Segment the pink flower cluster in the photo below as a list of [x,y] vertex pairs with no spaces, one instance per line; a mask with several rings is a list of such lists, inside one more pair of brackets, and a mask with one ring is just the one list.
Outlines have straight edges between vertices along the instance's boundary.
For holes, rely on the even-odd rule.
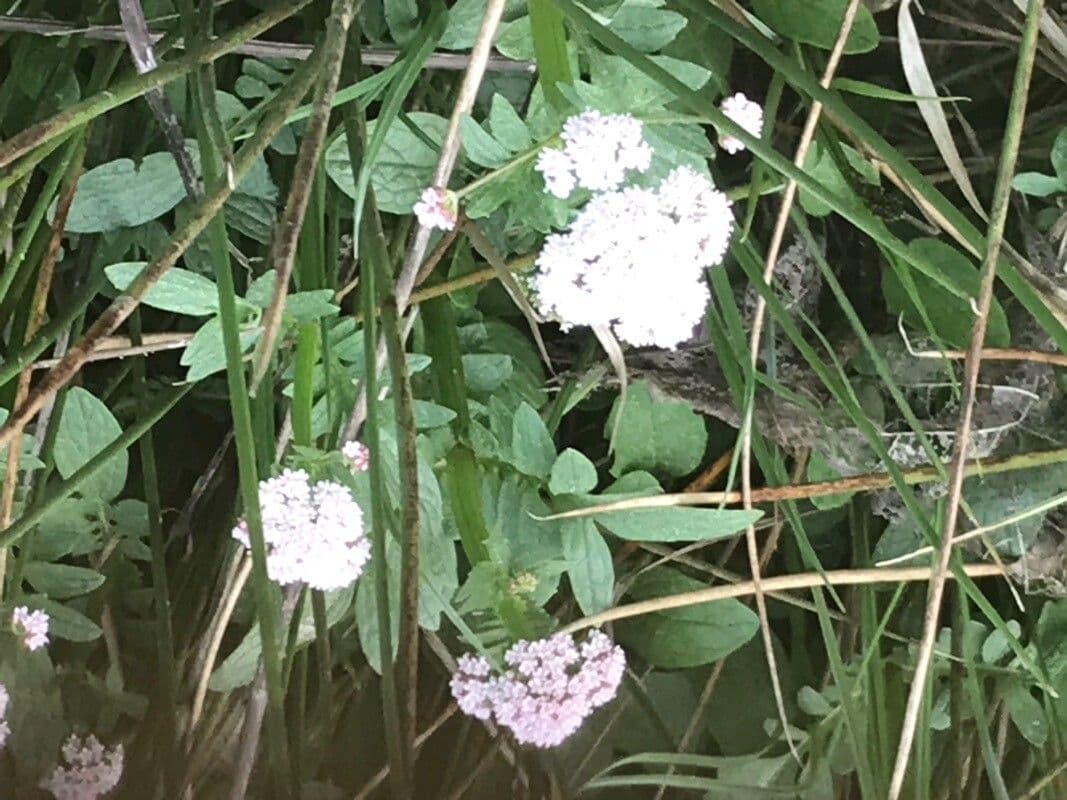
[[505,653],[504,660],[508,668],[502,675],[495,675],[489,662],[483,657],[466,654],[460,658],[451,682],[452,693],[462,711],[481,720],[495,719],[498,725],[510,729],[519,742],[545,748],[557,746],[574,733],[591,713],[614,698],[625,670],[625,654],[603,632],[594,631],[579,645],[568,635],[558,634],[546,639],[518,642]]
[[59,800],[95,800],[109,793],[118,785],[123,772],[124,752],[121,744],[112,749],[106,748],[93,734],[83,738],[73,733],[67,740],[61,750],[65,764],[56,766],[49,779],[40,784],[42,788],[50,792]]
[[368,447],[361,442],[354,440],[344,444],[341,451],[343,455],[349,463],[353,472],[364,472],[369,469],[370,461],[370,452]]
[[14,609],[12,617],[12,626],[15,632],[22,638],[24,646],[31,651],[47,646],[49,640],[48,636],[50,617],[46,612],[39,610],[31,610],[25,606],[21,606]]

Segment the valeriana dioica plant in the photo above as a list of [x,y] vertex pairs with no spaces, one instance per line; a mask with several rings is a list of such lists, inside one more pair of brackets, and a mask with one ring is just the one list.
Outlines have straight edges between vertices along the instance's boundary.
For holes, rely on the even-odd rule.
[[[664,2],[315,0],[92,4],[33,0],[0,16],[0,628],[0,798],[170,798],[675,797],[1058,799],[1067,796],[1067,583],[1062,532],[1067,485],[1064,381],[1066,135],[1060,123],[1063,47],[1040,2],[867,4],[859,0]],[[967,457],[960,491],[943,492],[947,447]]]

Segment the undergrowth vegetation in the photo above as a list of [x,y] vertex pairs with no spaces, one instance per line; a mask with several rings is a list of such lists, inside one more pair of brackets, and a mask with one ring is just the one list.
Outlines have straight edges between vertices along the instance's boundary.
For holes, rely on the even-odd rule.
[[789,0],[120,0],[116,3],[7,0],[0,25],[0,796],[16,798],[601,798],[1048,800],[1067,796],[1067,383],[1067,28],[1041,0]]

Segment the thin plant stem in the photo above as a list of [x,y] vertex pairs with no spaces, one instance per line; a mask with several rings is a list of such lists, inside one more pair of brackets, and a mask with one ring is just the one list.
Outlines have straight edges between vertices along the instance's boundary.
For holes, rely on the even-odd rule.
[[913,741],[919,721],[921,705],[935,646],[942,600],[953,551],[953,542],[961,500],[967,454],[971,436],[977,382],[990,311],[997,265],[1011,198],[1011,184],[1015,171],[1025,117],[1026,102],[1037,48],[1039,22],[1044,5],[1043,0],[1030,0],[1013,85],[990,216],[977,310],[970,346],[965,362],[960,417],[957,425],[939,553],[928,591],[923,634],[917,656],[913,681],[910,688],[888,796],[889,800],[898,800],[902,792]]
[[[740,437],[740,456],[742,505],[746,510],[753,508],[752,491],[752,433],[754,406],[755,380],[761,349],[761,341],[766,305],[766,298],[759,293],[754,313],[749,344],[749,373]],[[766,610],[766,603],[760,584],[760,558],[754,527],[749,525],[745,534],[749,564],[756,589],[755,598],[763,640],[766,660],[779,717],[790,749],[796,759],[800,761],[792,738],[774,652],[772,635]],[[764,283],[771,284],[792,206],[798,186],[795,180],[789,180],[784,191],[771,240],[768,246],[763,274]],[[839,27],[839,31],[821,80],[823,86],[829,86],[842,56],[860,5],[860,0],[850,0]],[[798,169],[803,167],[822,109],[822,103],[814,102],[810,109],[795,154],[793,163]]]

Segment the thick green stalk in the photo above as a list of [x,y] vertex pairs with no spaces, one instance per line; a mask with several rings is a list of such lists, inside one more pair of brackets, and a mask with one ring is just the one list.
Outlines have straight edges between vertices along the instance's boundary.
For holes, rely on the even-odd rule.
[[[283,655],[279,640],[278,625],[281,608],[279,592],[267,574],[266,551],[258,494],[259,473],[251,408],[240,342],[235,289],[229,254],[224,210],[219,210],[206,229],[214,267],[219,300],[219,313],[227,365],[227,380],[234,425],[240,487],[252,558],[252,586],[255,597],[268,699],[267,726],[268,760],[275,782],[275,789],[280,797],[289,797],[292,784],[284,716]],[[213,147],[201,147],[201,158],[209,194],[224,180]],[[202,123],[201,144],[210,144],[206,129]]]
[[[164,759],[163,780],[164,795],[173,792],[175,776],[174,752],[175,732],[175,712],[177,704],[177,673],[174,654],[171,610],[166,563],[166,553],[153,430],[148,429],[138,443],[142,467],[143,487],[148,513],[152,583],[156,620],[157,672],[162,710],[159,722],[159,751]],[[134,359],[133,374],[143,416],[147,403],[145,357]],[[136,345],[141,343],[141,323],[139,310],[132,315],[130,329],[132,343]]]
[[[394,668],[388,586],[389,571],[386,559],[386,498],[381,459],[381,434],[378,411],[377,342],[377,313],[381,291],[379,287],[390,279],[389,259],[380,226],[372,187],[368,185],[356,200],[353,237],[356,252],[360,261],[360,296],[363,313],[363,339],[365,364],[364,393],[368,401],[363,437],[371,455],[369,469],[371,496],[371,533],[381,670],[381,694],[387,753],[390,767],[389,777],[394,800],[400,800],[412,796],[400,738],[399,709]],[[350,162],[355,173],[364,167],[364,158],[367,153],[366,130],[363,110],[347,107],[344,120]]]
[[244,25],[217,38],[202,49],[190,51],[173,61],[161,65],[155,70],[123,80],[111,88],[72,106],[48,119],[23,131],[0,145],[0,168],[7,166],[17,158],[56,137],[62,135],[123,104],[190,72],[198,66],[209,63],[239,47],[295,13],[308,4],[311,0],[292,0],[260,15]]
[[457,414],[451,425],[457,442],[448,455],[444,478],[450,503],[464,550],[472,565],[488,559],[487,541],[488,533],[482,502],[480,469],[470,444],[470,420],[465,379],[457,330],[451,300],[447,297],[437,297],[421,303],[420,308],[426,330],[431,332],[426,341],[427,350],[432,359],[431,366],[432,390],[435,401],[453,410]]
[[391,372],[397,431],[401,496],[401,611],[398,654],[399,693],[402,703],[400,732],[405,764],[412,773],[408,780],[413,783],[417,713],[417,687],[419,619],[420,533],[420,517],[418,467],[413,397],[396,303],[394,296],[383,304],[381,315],[383,335],[386,341]]
[[318,355],[318,348],[320,333],[318,323],[301,323],[298,329],[296,358],[294,374],[292,416],[294,443],[303,446],[311,446],[313,442],[312,425],[313,395],[313,374]]

